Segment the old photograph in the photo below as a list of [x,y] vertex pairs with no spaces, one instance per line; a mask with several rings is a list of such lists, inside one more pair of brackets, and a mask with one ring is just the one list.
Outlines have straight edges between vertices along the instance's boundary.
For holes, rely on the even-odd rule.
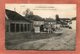
[[75,50],[76,48],[76,16],[77,18],[76,13],[76,4],[6,4],[5,7],[5,48],[8,50],[43,50],[41,51],[48,50]]

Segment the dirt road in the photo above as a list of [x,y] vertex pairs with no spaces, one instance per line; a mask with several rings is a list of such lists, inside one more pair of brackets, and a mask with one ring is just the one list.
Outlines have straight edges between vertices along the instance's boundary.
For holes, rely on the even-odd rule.
[[30,50],[28,49],[33,50],[75,50],[75,44],[76,46],[75,42],[76,32],[73,30],[65,30],[62,35],[58,36],[54,36],[53,34],[53,37],[45,39],[43,39],[32,41],[21,43],[17,45],[12,47],[12,49],[16,49],[23,50],[21,49],[26,50]]

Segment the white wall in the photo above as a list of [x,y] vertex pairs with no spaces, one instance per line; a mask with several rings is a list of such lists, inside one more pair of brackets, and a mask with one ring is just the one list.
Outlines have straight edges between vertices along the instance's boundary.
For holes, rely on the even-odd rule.
[[73,20],[71,25],[72,29],[76,29],[76,20]]
[[35,33],[40,33],[40,27],[34,27]]

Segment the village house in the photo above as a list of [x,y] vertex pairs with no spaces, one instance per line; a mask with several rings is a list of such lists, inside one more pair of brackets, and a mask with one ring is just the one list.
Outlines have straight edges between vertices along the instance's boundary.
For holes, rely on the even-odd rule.
[[54,28],[55,30],[56,22],[54,19],[50,18],[46,18],[45,20],[44,27],[44,31],[51,30]]
[[6,12],[5,16],[6,20],[5,18],[6,22],[6,32],[31,32],[32,28],[32,22],[30,20],[26,19],[22,16],[16,12],[15,11],[7,10],[6,8],[5,12]]
[[70,26],[73,28],[71,29],[76,29],[76,17],[73,17],[72,20],[72,24]]
[[33,21],[33,25],[35,32],[36,33],[40,33],[42,29],[42,27],[40,26],[44,25],[44,21],[42,20],[35,20],[37,21]]
[[34,15],[32,10],[31,12],[30,9],[27,9],[25,12],[25,18],[31,20],[33,24],[33,28],[32,31],[36,33],[40,33],[42,29],[42,25],[44,24],[44,19],[41,17],[37,15]]
[[72,22],[70,18],[60,18],[59,15],[56,15],[56,20],[57,24],[60,24],[60,27],[69,28],[71,29],[71,26],[69,26],[73,23]]

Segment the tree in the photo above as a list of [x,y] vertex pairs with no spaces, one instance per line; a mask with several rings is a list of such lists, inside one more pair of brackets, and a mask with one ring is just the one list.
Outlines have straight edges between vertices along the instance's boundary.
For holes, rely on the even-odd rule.
[[26,19],[29,15],[33,15],[33,12],[29,10],[31,9],[28,9],[25,11],[25,15]]
[[43,18],[37,15],[30,15],[29,14],[28,19],[33,20],[37,20],[37,21],[41,20],[45,20]]
[[25,18],[29,19],[30,20],[35,20],[39,21],[40,20],[45,20],[43,18],[37,15],[34,15],[32,11],[29,10],[31,9],[27,9],[25,12]]
[[59,23],[60,21],[59,15],[56,15],[56,23]]
[[59,16],[60,15],[56,15],[56,21],[60,21]]
[[52,18],[47,18],[44,20],[51,22],[56,21]]

